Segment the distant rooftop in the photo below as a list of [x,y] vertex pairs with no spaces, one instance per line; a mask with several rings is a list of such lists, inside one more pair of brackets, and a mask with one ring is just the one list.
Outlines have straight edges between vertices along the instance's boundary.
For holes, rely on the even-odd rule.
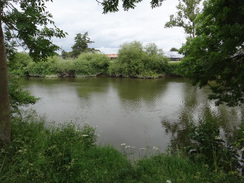
[[181,54],[180,54],[176,51],[167,51],[169,52],[164,52],[166,57],[171,58],[179,58],[181,59],[185,56]]
[[106,54],[110,59],[114,59],[118,58],[118,54]]

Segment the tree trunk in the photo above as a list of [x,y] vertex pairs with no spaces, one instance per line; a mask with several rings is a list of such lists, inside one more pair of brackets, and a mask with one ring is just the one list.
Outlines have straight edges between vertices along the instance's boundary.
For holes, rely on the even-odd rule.
[[7,63],[5,50],[4,37],[2,26],[1,15],[0,13],[0,147],[10,142],[11,133],[10,114],[10,107],[8,89],[8,78]]

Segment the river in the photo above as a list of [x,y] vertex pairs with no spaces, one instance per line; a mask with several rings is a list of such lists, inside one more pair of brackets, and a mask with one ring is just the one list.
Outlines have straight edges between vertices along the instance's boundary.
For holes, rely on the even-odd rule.
[[163,152],[172,141],[181,143],[181,136],[184,136],[189,120],[197,122],[210,116],[216,118],[219,122],[222,129],[227,132],[232,130],[233,127],[243,119],[244,109],[239,107],[231,108],[224,106],[216,107],[213,101],[208,100],[207,96],[210,91],[206,88],[202,89],[192,86],[188,80],[181,78],[167,78],[150,80],[117,78],[97,77],[99,78],[71,78],[39,79],[41,78],[20,79],[21,85],[33,95],[41,98],[36,104],[29,106],[35,110],[49,121],[55,121],[56,124],[70,122],[80,125],[88,123],[97,128],[99,136],[98,144],[111,144],[120,150],[122,148],[121,144],[134,149],[149,148],[159,149]]

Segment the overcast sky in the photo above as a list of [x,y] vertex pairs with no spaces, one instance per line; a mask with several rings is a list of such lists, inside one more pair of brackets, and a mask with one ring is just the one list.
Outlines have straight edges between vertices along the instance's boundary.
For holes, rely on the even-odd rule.
[[143,0],[143,2],[139,3],[135,9],[126,12],[122,9],[118,12],[114,13],[102,14],[103,11],[102,6],[97,3],[96,0],[54,0],[53,2],[47,4],[48,10],[52,13],[56,25],[69,34],[65,39],[54,39],[54,42],[64,50],[66,51],[70,51],[73,44],[75,35],[79,33],[83,34],[88,31],[88,37],[96,43],[90,44],[90,47],[96,48],[105,53],[117,53],[120,45],[126,42],[139,41],[145,45],[148,43],[153,42],[157,44],[157,46],[165,51],[169,51],[173,47],[180,48],[185,41],[185,35],[182,28],[164,28],[164,24],[168,21],[171,14],[175,14],[176,10],[176,5],[178,4],[178,0],[166,0],[160,8],[151,9],[150,4],[150,0]]

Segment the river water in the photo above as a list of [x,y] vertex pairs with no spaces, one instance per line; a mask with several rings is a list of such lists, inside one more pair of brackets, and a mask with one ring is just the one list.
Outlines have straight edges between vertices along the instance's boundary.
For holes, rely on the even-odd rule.
[[207,99],[209,91],[207,88],[201,89],[192,86],[188,80],[181,78],[167,78],[150,80],[100,77],[96,78],[36,79],[37,78],[24,79],[20,79],[21,85],[33,95],[41,98],[35,105],[29,106],[37,111],[40,115],[44,115],[48,121],[54,121],[58,123],[72,122],[80,125],[88,123],[96,127],[99,134],[99,144],[111,144],[120,150],[122,144],[137,149],[156,146],[163,152],[171,142],[185,143],[181,141],[187,130],[187,125],[190,120],[197,122],[210,116],[218,120],[221,128],[226,132],[231,131],[243,118],[244,110],[240,107],[231,108],[224,106],[215,107],[214,102]]

